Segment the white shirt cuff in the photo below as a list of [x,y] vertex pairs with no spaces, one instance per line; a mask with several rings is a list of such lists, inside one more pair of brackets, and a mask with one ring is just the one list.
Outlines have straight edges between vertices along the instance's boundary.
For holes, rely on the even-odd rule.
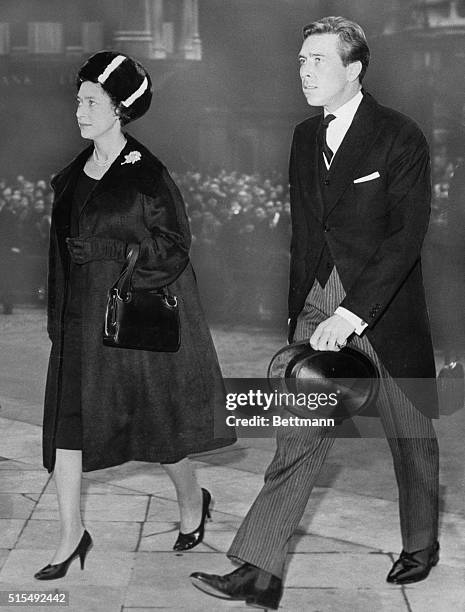
[[352,325],[354,326],[354,330],[357,335],[361,335],[364,331],[368,325],[364,320],[360,318],[356,315],[343,307],[339,307],[335,309],[335,314],[336,314],[342,317]]

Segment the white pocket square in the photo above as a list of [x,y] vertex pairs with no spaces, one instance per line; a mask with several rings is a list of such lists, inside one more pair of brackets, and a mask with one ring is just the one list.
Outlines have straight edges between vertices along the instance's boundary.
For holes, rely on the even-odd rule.
[[376,179],[380,177],[380,173],[376,171],[368,175],[358,178],[353,181],[353,183],[360,183],[370,181]]

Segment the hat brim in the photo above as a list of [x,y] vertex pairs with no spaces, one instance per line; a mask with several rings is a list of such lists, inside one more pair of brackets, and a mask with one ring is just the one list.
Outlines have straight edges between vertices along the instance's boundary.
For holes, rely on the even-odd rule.
[[[359,349],[347,346],[338,351],[315,351],[307,341],[300,341],[284,347],[273,356],[268,367],[267,375],[270,386],[274,391],[298,394],[334,394],[337,399],[336,405],[325,405],[313,410],[313,416],[331,416],[341,420],[361,413],[376,400],[379,387],[379,371],[372,359]],[[300,416],[309,416],[308,406],[287,406],[291,412]]]

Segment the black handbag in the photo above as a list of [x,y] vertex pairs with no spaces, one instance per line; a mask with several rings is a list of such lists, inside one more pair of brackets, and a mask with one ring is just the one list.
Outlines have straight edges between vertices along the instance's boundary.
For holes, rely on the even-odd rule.
[[117,281],[109,291],[104,323],[103,342],[106,346],[162,352],[177,352],[180,346],[180,328],[178,298],[170,294],[166,287],[155,289],[135,289],[132,284],[132,276],[140,249],[139,244],[131,247],[127,256],[127,260]]

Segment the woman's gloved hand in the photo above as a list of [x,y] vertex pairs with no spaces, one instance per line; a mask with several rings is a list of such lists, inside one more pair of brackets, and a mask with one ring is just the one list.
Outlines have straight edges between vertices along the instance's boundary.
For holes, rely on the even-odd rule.
[[86,238],[66,238],[67,247],[73,262],[77,264],[84,264],[91,261],[107,259],[124,261],[126,257],[127,243],[119,240],[94,236]]

